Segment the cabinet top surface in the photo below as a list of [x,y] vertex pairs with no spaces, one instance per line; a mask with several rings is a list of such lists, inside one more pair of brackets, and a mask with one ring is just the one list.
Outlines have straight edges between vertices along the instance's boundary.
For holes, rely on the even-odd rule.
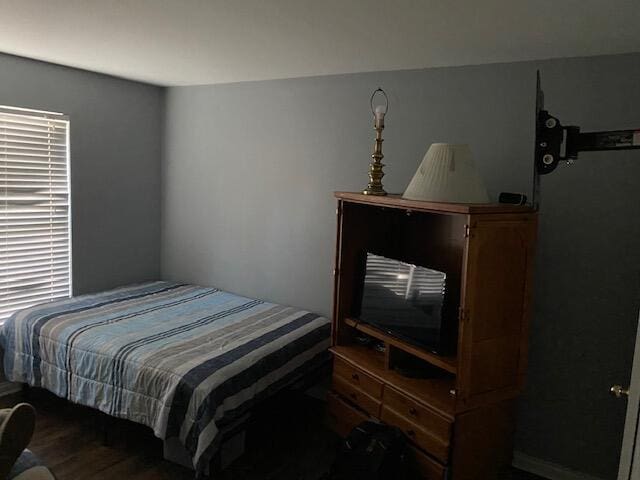
[[389,194],[385,196],[376,196],[368,195],[358,192],[335,192],[334,195],[338,199],[350,202],[379,206],[412,210],[417,211],[449,213],[468,214],[523,213],[534,213],[534,209],[530,206],[490,203],[492,204],[469,204],[455,203],[433,202],[403,199],[400,194]]

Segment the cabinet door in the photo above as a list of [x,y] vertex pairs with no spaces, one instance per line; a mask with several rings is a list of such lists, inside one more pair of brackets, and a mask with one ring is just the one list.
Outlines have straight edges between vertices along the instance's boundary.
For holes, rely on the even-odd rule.
[[462,283],[459,342],[458,400],[466,407],[471,407],[517,394],[522,389],[527,357],[527,338],[531,293],[533,254],[537,224],[535,214],[523,215],[482,215],[470,216]]

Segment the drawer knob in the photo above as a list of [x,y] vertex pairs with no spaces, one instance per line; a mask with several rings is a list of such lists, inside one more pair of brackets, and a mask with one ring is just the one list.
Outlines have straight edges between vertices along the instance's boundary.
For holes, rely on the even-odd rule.
[[359,375],[357,373],[353,373],[351,376],[353,380],[358,381],[359,379]]
[[409,414],[413,416],[417,416],[417,412],[416,408],[412,407],[410,408],[409,409]]
[[407,435],[410,437],[415,437],[415,431],[411,429],[407,431]]

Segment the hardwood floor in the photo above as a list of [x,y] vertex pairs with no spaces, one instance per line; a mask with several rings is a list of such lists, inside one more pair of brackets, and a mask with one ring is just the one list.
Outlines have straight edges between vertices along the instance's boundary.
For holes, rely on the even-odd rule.
[[[149,429],[132,423],[112,418],[90,409],[70,404],[50,394],[38,390],[30,392],[28,400],[36,407],[38,414],[36,431],[29,448],[49,466],[59,480],[170,480],[193,480],[193,472],[162,459],[162,442],[154,436]],[[281,396],[258,410],[247,432],[247,452],[230,467],[216,476],[216,480],[319,480],[332,464],[339,439],[323,427],[324,403],[299,394],[292,393]],[[523,472],[514,472],[513,480],[540,480]]]
[[162,459],[162,443],[154,438],[150,430],[132,423],[110,418],[96,411],[71,404],[44,392],[30,393],[28,400],[37,410],[36,431],[29,447],[54,473],[58,480],[73,480],[86,479],[99,480],[128,479],[189,480],[193,478],[192,472]]

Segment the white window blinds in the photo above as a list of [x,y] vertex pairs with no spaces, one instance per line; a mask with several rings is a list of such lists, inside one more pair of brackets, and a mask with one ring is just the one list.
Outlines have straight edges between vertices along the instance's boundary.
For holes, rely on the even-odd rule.
[[57,298],[69,296],[71,292],[71,248],[69,168],[69,122],[66,116],[59,114],[0,106],[0,323],[17,310]]

